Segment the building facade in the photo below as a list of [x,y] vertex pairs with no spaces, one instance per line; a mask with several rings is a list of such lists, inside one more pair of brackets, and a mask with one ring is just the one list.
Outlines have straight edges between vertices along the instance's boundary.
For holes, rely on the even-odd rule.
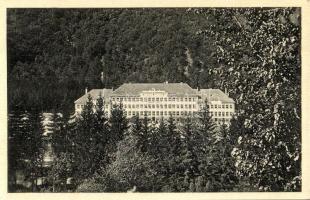
[[166,119],[171,116],[174,118],[178,119],[196,115],[206,102],[208,103],[210,113],[214,121],[218,123],[223,122],[228,124],[235,111],[235,104],[234,100],[220,90],[218,89],[194,89],[185,83],[169,83],[125,83],[115,90],[111,89],[94,89],[89,92],[86,91],[82,97],[75,101],[75,108],[76,114],[81,113],[89,95],[91,96],[94,102],[101,96],[104,100],[105,104],[105,110],[110,117],[110,115],[113,104],[122,104],[126,114],[127,118],[130,118],[137,115],[142,116],[146,116],[154,120],[161,119],[161,118]]

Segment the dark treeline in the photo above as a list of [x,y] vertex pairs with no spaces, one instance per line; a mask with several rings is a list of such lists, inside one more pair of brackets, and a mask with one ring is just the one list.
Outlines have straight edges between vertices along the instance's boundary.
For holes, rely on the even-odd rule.
[[[9,111],[38,109],[42,111],[57,108],[64,112],[73,111],[73,101],[81,96],[85,87],[91,88],[116,87],[125,82],[188,82],[192,87],[228,89],[229,94],[236,102],[237,112],[228,133],[237,138],[232,141],[232,150],[228,147],[235,159],[234,164],[237,177],[245,177],[256,189],[272,191],[300,190],[301,178],[301,105],[300,8],[236,8],[232,9],[206,8],[204,9],[8,9],[7,21],[8,63],[8,93]],[[124,155],[133,153],[133,158],[142,163],[138,172],[157,161],[150,148],[151,140],[147,145],[137,136],[116,135],[112,141],[120,141],[117,146],[122,146],[112,158],[107,157],[105,174],[90,180],[97,184],[101,180],[110,180],[118,186],[119,182],[133,186],[135,182],[129,184],[126,180],[117,180],[124,174],[131,171],[119,171],[127,161]],[[187,183],[192,186],[176,189],[170,184],[158,187],[165,191],[174,190],[182,191],[193,190],[199,179],[204,186],[208,175],[195,176],[202,171],[194,162],[199,151],[188,149],[190,159],[185,159],[191,167],[186,176],[180,175],[169,175],[180,177],[182,181],[188,176]],[[106,127],[92,128],[100,125],[76,128],[76,136],[83,130],[88,131],[99,130],[104,133]],[[171,173],[155,169],[144,175],[151,178],[153,173]],[[74,158],[67,154],[63,154],[58,158],[63,162]],[[10,138],[18,138],[22,141],[14,130],[9,128]],[[99,156],[89,157],[84,154],[80,159],[104,159]],[[93,172],[87,170],[80,175],[88,179]],[[116,149],[115,142],[105,147],[99,146],[104,149]],[[137,188],[141,190],[159,191],[159,188]],[[136,144],[124,149],[129,141]],[[35,135],[36,131],[30,131],[32,137],[40,137]],[[186,145],[183,139],[181,145],[184,151]],[[117,131],[121,126],[115,126],[112,131]],[[140,145],[144,148],[130,149]],[[199,126],[193,129],[198,134]],[[92,169],[82,165],[81,169]],[[176,167],[177,171],[184,172],[176,166],[169,167]],[[198,157],[199,162],[204,162],[201,157]],[[83,144],[76,144],[83,149]],[[81,192],[84,185],[79,185]],[[168,123],[161,127],[169,127]],[[36,128],[29,126],[29,130]],[[103,143],[96,140],[91,141]],[[12,145],[8,147],[14,149]]]
[[[103,100],[99,98],[94,106],[90,97],[81,114],[73,120],[53,113],[53,133],[44,138],[51,143],[54,156],[53,161],[49,167],[44,166],[42,137],[27,139],[28,142],[21,142],[18,136],[28,133],[43,131],[39,128],[33,129],[25,124],[41,124],[36,122],[24,123],[23,130],[14,131],[19,134],[13,135],[10,139],[13,148],[9,151],[10,157],[10,175],[11,179],[10,186],[10,192],[23,191],[60,192],[74,191],[81,192],[124,192],[131,190],[142,192],[183,192],[190,191],[194,192],[227,191],[258,191],[257,187],[248,185],[248,180],[238,178],[234,161],[235,157],[231,154],[236,137],[225,124],[217,128],[213,122],[206,105],[197,117],[188,117],[183,119],[183,123],[176,124],[176,120],[171,117],[167,120],[160,120],[157,124],[145,116],[137,116],[127,120],[121,105],[114,105],[109,119],[103,109]],[[27,181],[31,182],[31,188],[25,188],[16,182],[18,178],[14,178],[17,170],[23,170]],[[44,177],[43,185],[37,183],[37,178]],[[13,145],[18,143],[18,147]]]

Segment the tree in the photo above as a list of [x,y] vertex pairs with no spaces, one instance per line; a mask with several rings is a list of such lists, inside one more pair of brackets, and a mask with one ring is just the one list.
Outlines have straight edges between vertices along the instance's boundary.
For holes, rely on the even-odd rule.
[[58,156],[54,158],[53,162],[48,172],[47,177],[47,182],[50,187],[51,185],[51,191],[54,192],[64,192],[68,191],[67,186],[67,180],[71,177],[72,173],[73,163],[73,154],[72,154],[68,152],[61,152]]
[[[137,137],[133,135],[128,135],[123,140],[119,142],[115,161],[109,165],[106,172],[109,176],[108,177],[113,180],[114,184],[116,181],[116,186],[110,191],[126,191],[136,187],[136,190],[141,192],[146,191],[153,191],[153,189],[156,177],[156,172],[153,167],[156,166],[156,161],[146,154],[142,152],[137,146]],[[108,181],[109,183],[112,181]]]
[[[215,44],[218,50],[216,54],[218,62],[222,67],[218,71],[221,75],[221,79],[231,86],[230,93],[236,101],[239,112],[238,118],[245,123],[240,128],[241,137],[234,152],[237,159],[239,175],[248,177],[254,185],[262,191],[283,191],[292,181],[296,183],[294,188],[298,191],[300,180],[298,172],[289,168],[293,166],[299,166],[300,160],[300,114],[300,51],[300,10],[295,8],[281,9],[234,9],[229,12],[223,12],[224,10],[213,10],[212,14],[217,24],[217,32],[207,27],[205,33],[209,36],[216,35]],[[232,20],[231,26],[227,26],[227,18]],[[294,129],[287,128],[288,123]],[[289,116],[285,112],[294,113]],[[227,41],[231,44],[227,47]],[[288,137],[292,140],[287,142]]]
[[107,148],[108,154],[110,154],[112,157],[108,159],[110,160],[107,162],[110,162],[112,158],[113,161],[113,153],[115,153],[117,145],[117,143],[123,139],[128,128],[128,121],[126,118],[126,116],[122,105],[121,103],[119,104],[113,104],[112,106],[111,115],[108,122],[109,122],[109,128],[110,126],[109,133],[110,135],[107,142],[108,144]]
[[36,191],[38,189],[37,186],[37,182],[38,178],[43,176],[43,153],[44,155],[43,137],[42,118],[41,113],[36,110],[32,110],[34,111],[31,111],[29,116],[30,126],[27,135],[28,135],[27,140],[23,142],[27,142],[27,162],[28,160],[26,167],[27,172],[26,172],[32,184],[32,191]]

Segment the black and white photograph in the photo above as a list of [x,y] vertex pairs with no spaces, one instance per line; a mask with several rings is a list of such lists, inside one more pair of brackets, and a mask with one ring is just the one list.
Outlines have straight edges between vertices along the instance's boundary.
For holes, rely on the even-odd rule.
[[301,79],[302,75],[302,11],[301,7],[192,7],[90,8],[6,8],[7,114],[7,193],[195,193],[262,192],[302,192],[302,95]]

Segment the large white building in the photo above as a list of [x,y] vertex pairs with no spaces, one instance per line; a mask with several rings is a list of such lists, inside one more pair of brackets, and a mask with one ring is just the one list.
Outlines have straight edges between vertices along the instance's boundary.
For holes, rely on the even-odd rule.
[[86,91],[84,95],[75,101],[75,110],[78,115],[82,110],[87,101],[89,94],[95,102],[101,95],[103,97],[105,104],[105,110],[109,116],[111,111],[112,105],[122,103],[124,109],[127,117],[130,118],[137,115],[142,116],[146,116],[152,119],[160,119],[162,118],[167,119],[170,115],[177,119],[195,115],[201,108],[206,100],[207,100],[210,112],[215,122],[220,122],[229,123],[230,120],[235,111],[235,101],[219,89],[194,89],[185,83],[125,83],[115,90],[111,89],[94,89],[88,92]]

